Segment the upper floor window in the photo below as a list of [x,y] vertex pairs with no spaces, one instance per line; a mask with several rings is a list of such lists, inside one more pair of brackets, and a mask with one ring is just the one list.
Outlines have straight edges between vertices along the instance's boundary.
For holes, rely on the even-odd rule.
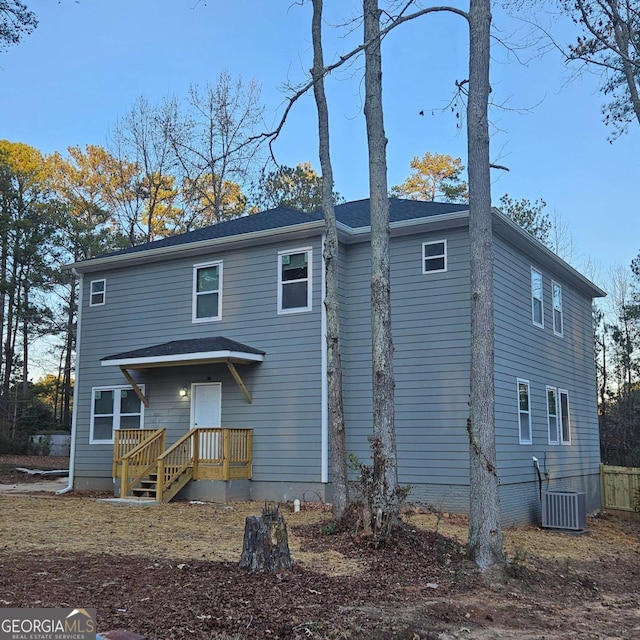
[[440,240],[438,241],[426,242],[422,244],[423,252],[423,263],[422,274],[438,272],[443,272],[447,270],[447,240]]
[[90,286],[90,306],[97,306],[104,305],[106,300],[106,279],[100,279],[91,281]]
[[193,272],[193,293],[192,322],[198,322],[220,320],[221,316],[222,270],[222,261],[194,265]]
[[532,444],[531,418],[530,405],[530,390],[529,381],[517,379],[518,399],[519,434],[519,440],[520,444]]
[[553,319],[553,329],[555,334],[562,336],[563,334],[563,321],[562,298],[562,286],[555,282],[552,282]]
[[533,324],[540,327],[544,326],[543,293],[543,280],[542,273],[533,267],[531,269],[531,288],[532,310],[532,314]]
[[[113,443],[115,429],[140,429],[143,424],[143,405],[133,389],[128,386],[116,386],[114,387],[97,387],[92,390],[91,422],[90,427],[90,443]],[[144,393],[144,388],[141,384],[141,389]]]
[[312,304],[311,270],[312,256],[312,250],[307,248],[291,251],[281,251],[278,255],[278,313],[291,313],[311,310]]

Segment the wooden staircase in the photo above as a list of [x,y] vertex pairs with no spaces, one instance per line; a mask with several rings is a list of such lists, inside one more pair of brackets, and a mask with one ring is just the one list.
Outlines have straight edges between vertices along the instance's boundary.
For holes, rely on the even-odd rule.
[[157,490],[158,484],[158,475],[157,471],[150,472],[143,478],[139,481],[138,485],[131,489],[132,497],[140,498],[153,499],[157,502],[168,502],[179,493],[179,491],[193,479],[193,467],[189,467],[183,471],[183,473],[174,480],[169,487],[164,487],[161,496],[158,496]]
[[120,478],[120,497],[168,502],[193,479],[214,480],[250,479],[252,463],[252,430],[239,428],[196,428],[188,431],[174,444],[165,450],[165,429],[116,430],[114,449],[113,478]]

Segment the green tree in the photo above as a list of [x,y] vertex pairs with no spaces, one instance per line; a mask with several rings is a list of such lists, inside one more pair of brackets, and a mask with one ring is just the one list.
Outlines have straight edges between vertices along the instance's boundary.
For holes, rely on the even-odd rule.
[[546,202],[542,199],[539,199],[534,202],[524,198],[517,200],[511,198],[508,194],[504,194],[500,199],[501,209],[503,213],[515,222],[526,231],[536,238],[545,245],[549,246],[550,242],[550,233],[553,226],[548,214],[543,211],[546,206]]
[[34,148],[24,144],[1,140],[0,145],[0,350],[2,354],[2,366],[0,372],[0,426],[13,437],[20,418],[17,407],[24,407],[28,391],[28,367],[32,340],[53,331],[52,316],[46,296],[54,287],[56,275],[55,263],[61,238],[62,211],[46,185],[46,159]]
[[461,175],[465,169],[460,158],[454,158],[450,155],[428,152],[421,158],[415,156],[410,163],[412,171],[408,178],[401,184],[392,187],[391,196],[420,200],[430,201],[443,200],[447,202],[466,202],[468,198],[468,187],[466,182],[461,179]]
[[[314,170],[309,162],[304,162],[292,167],[283,165],[274,170],[262,173],[256,191],[255,203],[258,209],[268,209],[280,206],[287,206],[305,212],[319,211],[322,206],[322,177]],[[342,199],[338,193],[333,192],[333,205],[339,203]]]

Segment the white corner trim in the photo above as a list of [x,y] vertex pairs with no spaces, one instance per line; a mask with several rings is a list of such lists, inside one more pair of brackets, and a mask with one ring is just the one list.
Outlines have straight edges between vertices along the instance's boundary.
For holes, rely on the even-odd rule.
[[[321,287],[322,297],[321,304],[321,403],[321,483],[329,483],[329,418],[328,409],[327,350],[327,325],[326,308],[324,302],[326,295],[326,276],[324,259],[322,256]],[[322,248],[321,255],[324,256],[326,237],[325,233],[322,236]]]

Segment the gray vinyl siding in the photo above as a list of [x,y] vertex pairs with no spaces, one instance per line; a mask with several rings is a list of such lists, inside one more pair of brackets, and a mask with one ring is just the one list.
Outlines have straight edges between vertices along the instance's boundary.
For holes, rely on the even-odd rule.
[[[498,466],[502,485],[529,483],[534,487],[525,490],[538,502],[538,481],[532,458],[538,458],[543,473],[548,472],[549,481],[545,483],[545,488],[560,489],[572,484],[574,478],[597,475],[600,463],[596,399],[591,300],[588,296],[568,285],[559,274],[551,272],[500,239],[495,240],[495,291],[496,431]],[[571,422],[571,445],[549,445],[546,397],[547,385],[568,391]],[[517,378],[529,380],[532,435],[532,445],[519,444]],[[537,327],[532,323],[531,290],[531,266],[539,270],[543,276],[544,328]],[[553,331],[551,284],[552,280],[562,285],[564,336],[555,335]],[[507,519],[514,509],[523,509],[516,499],[503,505]]]
[[[276,481],[291,479],[313,482],[320,480],[321,376],[321,240],[319,235],[305,240],[284,241],[231,251],[215,251],[194,258],[155,263],[85,275],[78,395],[76,476],[80,479],[95,476],[110,477],[113,446],[109,444],[89,444],[91,392],[93,386],[125,385],[126,381],[117,367],[102,367],[99,359],[118,353],[175,340],[212,336],[224,336],[263,350],[267,353],[262,364],[236,365],[253,397],[253,403],[249,404],[223,364],[162,368],[131,372],[137,382],[144,385],[150,405],[145,411],[145,427],[166,427],[169,444],[189,429],[190,401],[179,398],[178,389],[193,382],[222,382],[222,425],[254,428],[253,480]],[[277,314],[278,251],[313,247],[312,282],[312,311],[282,315]],[[220,321],[192,323],[192,299],[193,265],[214,260],[223,260],[222,317]],[[106,305],[97,307],[88,307],[88,282],[100,277],[107,279]]]
[[[401,483],[415,485],[418,493],[434,494],[417,488],[421,483],[454,486],[468,485],[468,456],[466,432],[466,420],[468,416],[470,323],[469,314],[468,233],[465,229],[395,237],[391,239],[392,290],[392,326],[394,345],[395,398],[399,477]],[[344,356],[344,384],[348,449],[364,462],[371,462],[367,438],[371,434],[370,273],[370,247],[368,243],[349,245],[346,257],[349,305],[345,313],[347,340]],[[422,274],[422,242],[447,238],[448,244],[448,272]]]

